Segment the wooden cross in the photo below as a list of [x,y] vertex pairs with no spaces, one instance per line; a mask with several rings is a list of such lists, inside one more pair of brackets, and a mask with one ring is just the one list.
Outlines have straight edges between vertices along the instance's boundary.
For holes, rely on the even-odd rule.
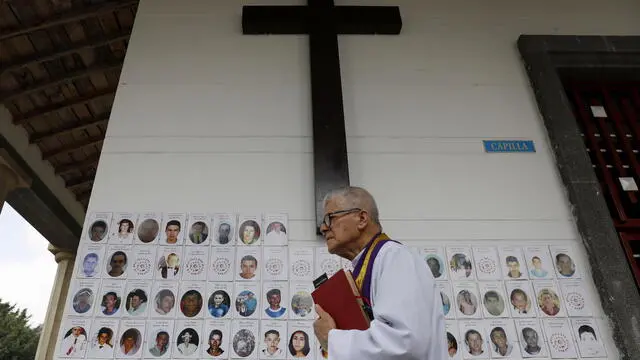
[[333,0],[308,0],[308,6],[244,6],[242,17],[243,34],[248,35],[275,34],[309,34],[309,40],[313,134],[314,171],[316,211],[316,224],[319,228],[323,218],[323,198],[330,189],[349,185],[348,163],[337,34],[373,34],[396,35],[400,33],[402,24],[399,8],[384,6],[335,6]]

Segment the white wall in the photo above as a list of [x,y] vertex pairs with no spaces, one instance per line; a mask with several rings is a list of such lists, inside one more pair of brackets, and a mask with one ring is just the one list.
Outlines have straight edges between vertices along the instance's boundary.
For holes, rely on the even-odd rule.
[[[515,43],[520,34],[624,35],[640,33],[640,4],[637,0],[451,1],[351,1],[336,4],[399,5],[404,19],[401,36],[340,36],[340,45],[351,182],[369,188],[377,198],[386,230],[401,241],[425,239],[455,241],[525,240],[529,243],[563,241],[579,243]],[[141,0],[107,133],[89,211],[151,210],[160,211],[283,211],[289,213],[291,240],[314,241],[314,202],[307,46],[306,36],[242,36],[241,31],[241,4],[296,4],[304,1],[282,0],[247,1]],[[534,154],[484,154],[481,139],[534,139],[538,152]]]

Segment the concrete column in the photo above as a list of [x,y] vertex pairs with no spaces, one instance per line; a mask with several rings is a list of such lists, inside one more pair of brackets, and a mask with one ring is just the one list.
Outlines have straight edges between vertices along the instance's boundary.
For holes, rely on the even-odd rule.
[[53,254],[58,265],[53,287],[51,294],[47,311],[35,358],[35,360],[50,360],[54,358],[54,354],[57,343],[59,328],[60,328],[72,276],[76,256],[74,252],[58,248],[50,244],[48,250]]
[[20,182],[20,178],[13,169],[4,163],[0,162],[0,212],[1,212],[3,205],[8,194],[14,189],[19,186]]

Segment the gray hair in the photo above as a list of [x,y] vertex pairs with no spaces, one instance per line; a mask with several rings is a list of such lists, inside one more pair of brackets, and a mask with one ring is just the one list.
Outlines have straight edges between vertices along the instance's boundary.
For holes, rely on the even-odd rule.
[[354,208],[359,208],[367,211],[371,219],[376,225],[381,226],[379,216],[379,212],[375,200],[371,194],[366,190],[364,188],[352,186],[349,186],[332,190],[325,195],[323,202],[323,206],[326,206],[329,201],[335,198],[339,199],[340,203],[344,206]]

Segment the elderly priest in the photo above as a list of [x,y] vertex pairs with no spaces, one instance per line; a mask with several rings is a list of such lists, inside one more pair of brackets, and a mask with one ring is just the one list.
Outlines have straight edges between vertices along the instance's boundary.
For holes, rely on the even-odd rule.
[[362,297],[371,304],[373,317],[368,330],[337,330],[333,317],[317,305],[318,318],[314,323],[314,329],[323,351],[328,353],[328,360],[440,360],[448,358],[444,316],[439,292],[427,264],[407,247],[390,239],[381,229],[376,201],[367,190],[356,187],[350,187],[343,189],[335,190],[328,194],[324,202],[324,219],[320,229],[326,241],[329,252],[350,260],[354,265],[353,277]]

